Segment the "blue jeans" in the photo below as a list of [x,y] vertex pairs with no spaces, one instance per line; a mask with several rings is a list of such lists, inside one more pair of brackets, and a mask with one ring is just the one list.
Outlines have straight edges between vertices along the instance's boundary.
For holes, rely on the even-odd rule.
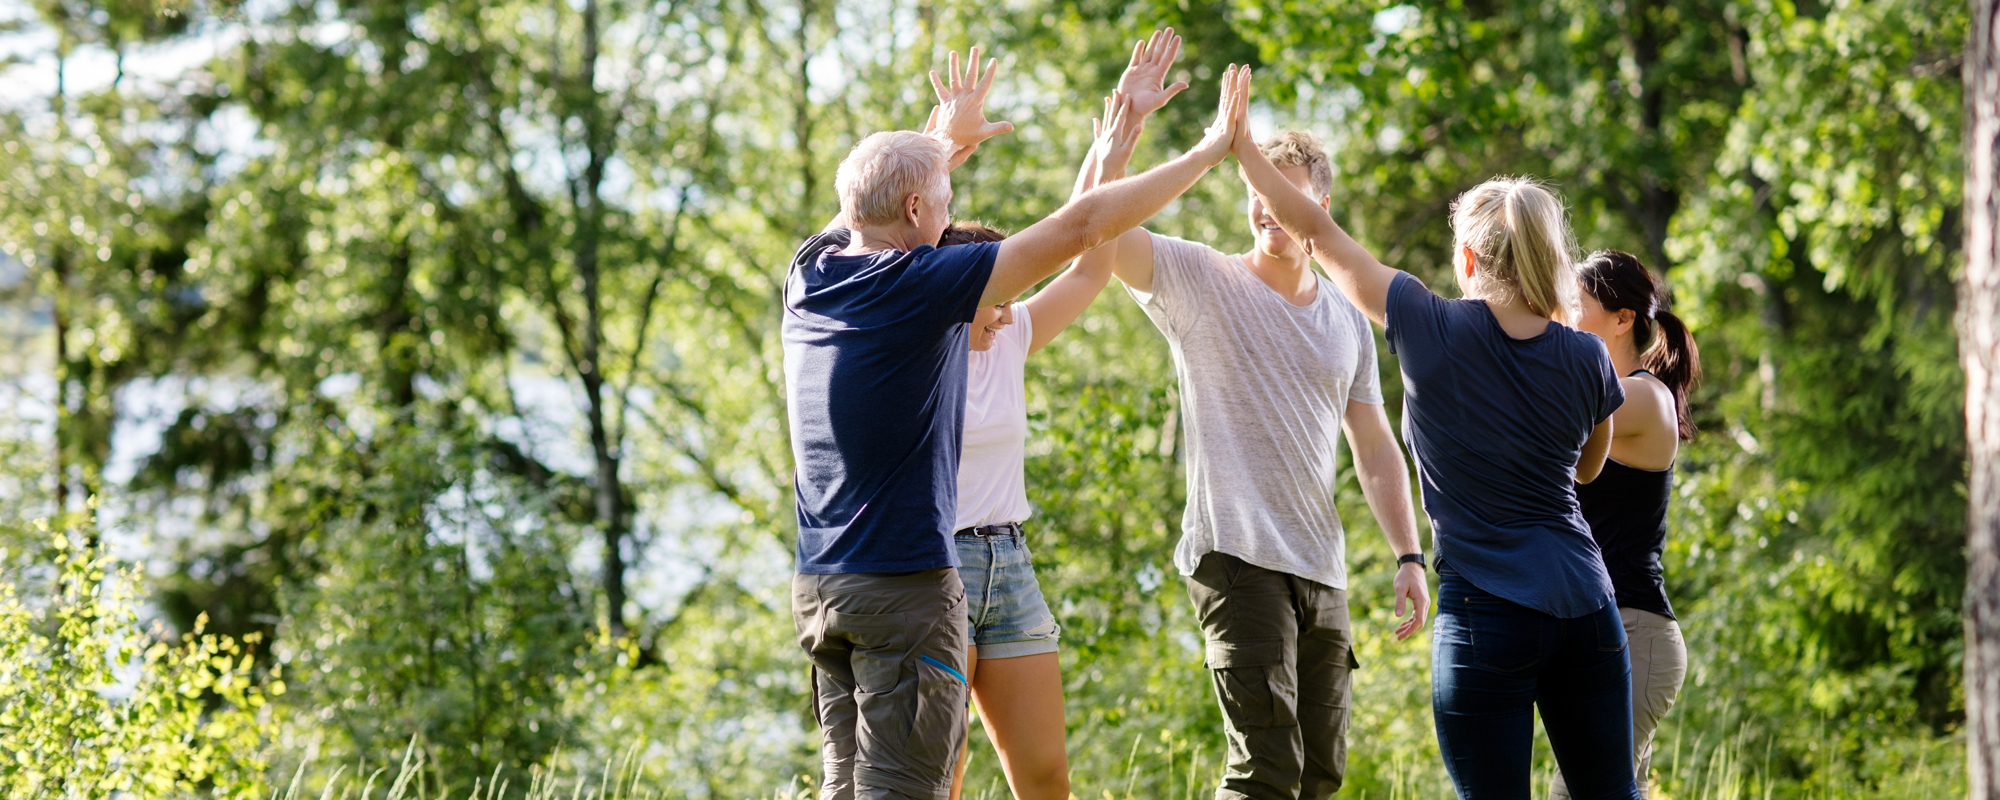
[[1534,714],[1538,707],[1562,774],[1575,800],[1641,800],[1634,778],[1629,664],[1625,633],[1615,603],[1580,618],[1560,619],[1484,592],[1441,562],[1437,617],[1433,634],[1433,710],[1442,756],[1461,800],[1529,800]]
[[1009,533],[992,535],[957,534],[955,542],[962,564],[959,571],[967,597],[969,642],[977,647],[979,661],[1010,658],[1058,652],[1060,629],[1040,589],[1029,552],[1018,524]]

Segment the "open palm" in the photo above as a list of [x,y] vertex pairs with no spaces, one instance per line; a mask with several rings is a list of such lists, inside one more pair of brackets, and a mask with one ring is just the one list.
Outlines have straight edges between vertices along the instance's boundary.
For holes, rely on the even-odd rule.
[[1185,81],[1165,86],[1165,78],[1180,53],[1182,40],[1171,28],[1156,31],[1147,39],[1136,43],[1130,62],[1120,78],[1117,89],[1130,99],[1132,111],[1142,117],[1150,114],[1162,107],[1175,95],[1187,88]]

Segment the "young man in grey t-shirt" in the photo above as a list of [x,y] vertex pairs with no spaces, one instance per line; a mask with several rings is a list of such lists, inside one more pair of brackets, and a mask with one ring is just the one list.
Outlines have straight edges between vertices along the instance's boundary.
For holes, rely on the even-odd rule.
[[[1174,563],[1185,578],[1207,641],[1206,656],[1228,731],[1228,767],[1217,798],[1323,800],[1341,787],[1345,769],[1351,669],[1357,666],[1349,633],[1343,528],[1335,508],[1337,430],[1344,429],[1367,502],[1401,561],[1395,581],[1398,615],[1415,606],[1395,633],[1405,639],[1422,625],[1429,605],[1405,459],[1382,409],[1373,332],[1364,316],[1308,264],[1308,254],[1271,219],[1253,191],[1246,210],[1257,244],[1245,255],[1226,255],[1206,245],[1135,230],[1118,238],[1115,272],[1170,343],[1179,384],[1187,453],[1187,505]],[[1261,147],[1289,179],[1326,203],[1331,189],[1331,166],[1317,141],[1307,132],[1282,132]]]

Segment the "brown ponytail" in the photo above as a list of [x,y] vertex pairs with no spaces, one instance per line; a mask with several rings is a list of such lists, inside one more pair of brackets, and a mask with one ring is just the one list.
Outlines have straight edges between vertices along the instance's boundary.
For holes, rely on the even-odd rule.
[[1687,404],[1687,394],[1700,379],[1699,349],[1686,325],[1669,310],[1671,301],[1664,285],[1635,256],[1621,251],[1605,250],[1588,255],[1579,267],[1582,287],[1608,311],[1634,310],[1633,332],[1641,366],[1661,380],[1673,395],[1679,436],[1690,440],[1696,432]]

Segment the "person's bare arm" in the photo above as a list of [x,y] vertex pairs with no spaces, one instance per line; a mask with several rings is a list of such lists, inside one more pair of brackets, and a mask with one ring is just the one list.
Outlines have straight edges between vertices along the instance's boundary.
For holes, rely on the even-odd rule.
[[[1248,182],[1283,229],[1296,241],[1303,243],[1311,257],[1325,269],[1338,288],[1377,325],[1385,323],[1388,290],[1397,272],[1382,264],[1335,223],[1327,211],[1283,177],[1246,133],[1240,133],[1233,150]],[[1239,75],[1240,93],[1247,96],[1249,89],[1247,75]],[[1247,130],[1247,117],[1237,123]]]
[[[1155,32],[1151,37],[1136,44],[1133,55],[1120,79],[1118,89],[1132,99],[1133,108],[1144,118],[1165,105],[1173,97],[1188,87],[1185,82],[1167,84],[1165,79],[1181,51],[1182,40],[1170,27]],[[1147,231],[1136,228],[1097,249],[1114,253],[1112,271],[1125,285],[1142,292],[1150,292],[1153,272],[1153,251],[1151,237]],[[1100,161],[1100,183],[1123,178],[1132,153],[1128,151],[1120,158],[1107,158]]]
[[1241,112],[1237,107],[1242,102],[1232,87],[1237,69],[1233,64],[1225,74],[1216,122],[1194,149],[1139,176],[1122,179],[1094,189],[1050,216],[1002,242],[980,304],[985,306],[1011,299],[1077,256],[1095,248],[1147,220],[1188,189],[1227,154],[1236,129],[1227,122]]
[[[1382,406],[1349,400],[1342,420],[1357,477],[1369,506],[1383,531],[1393,553],[1399,556],[1422,552],[1419,542],[1406,460]],[[1394,582],[1395,613],[1402,618],[1407,605],[1415,614],[1399,623],[1394,634],[1399,641],[1410,637],[1426,623],[1430,603],[1423,569],[1414,563],[1399,564]]]
[[1154,253],[1151,233],[1143,228],[1136,228],[1120,236],[1104,248],[1116,250],[1113,260],[1113,274],[1125,285],[1140,292],[1151,293],[1154,271]]
[[1574,470],[1574,479],[1577,484],[1588,484],[1595,480],[1601,472],[1614,434],[1614,417],[1608,417],[1595,427],[1583,447]]
[[[1109,282],[1114,251],[1111,246],[1095,248],[1077,258],[1069,268],[1023,304],[1029,311],[1032,328],[1028,352],[1033,353],[1043,348],[1081,315]],[[1143,117],[1134,111],[1130,99],[1121,92],[1114,92],[1113,97],[1107,98],[1105,116],[1092,122],[1097,136],[1079,178],[1078,195],[1097,187],[1102,173],[1099,165],[1109,157],[1127,161],[1143,128]]]

